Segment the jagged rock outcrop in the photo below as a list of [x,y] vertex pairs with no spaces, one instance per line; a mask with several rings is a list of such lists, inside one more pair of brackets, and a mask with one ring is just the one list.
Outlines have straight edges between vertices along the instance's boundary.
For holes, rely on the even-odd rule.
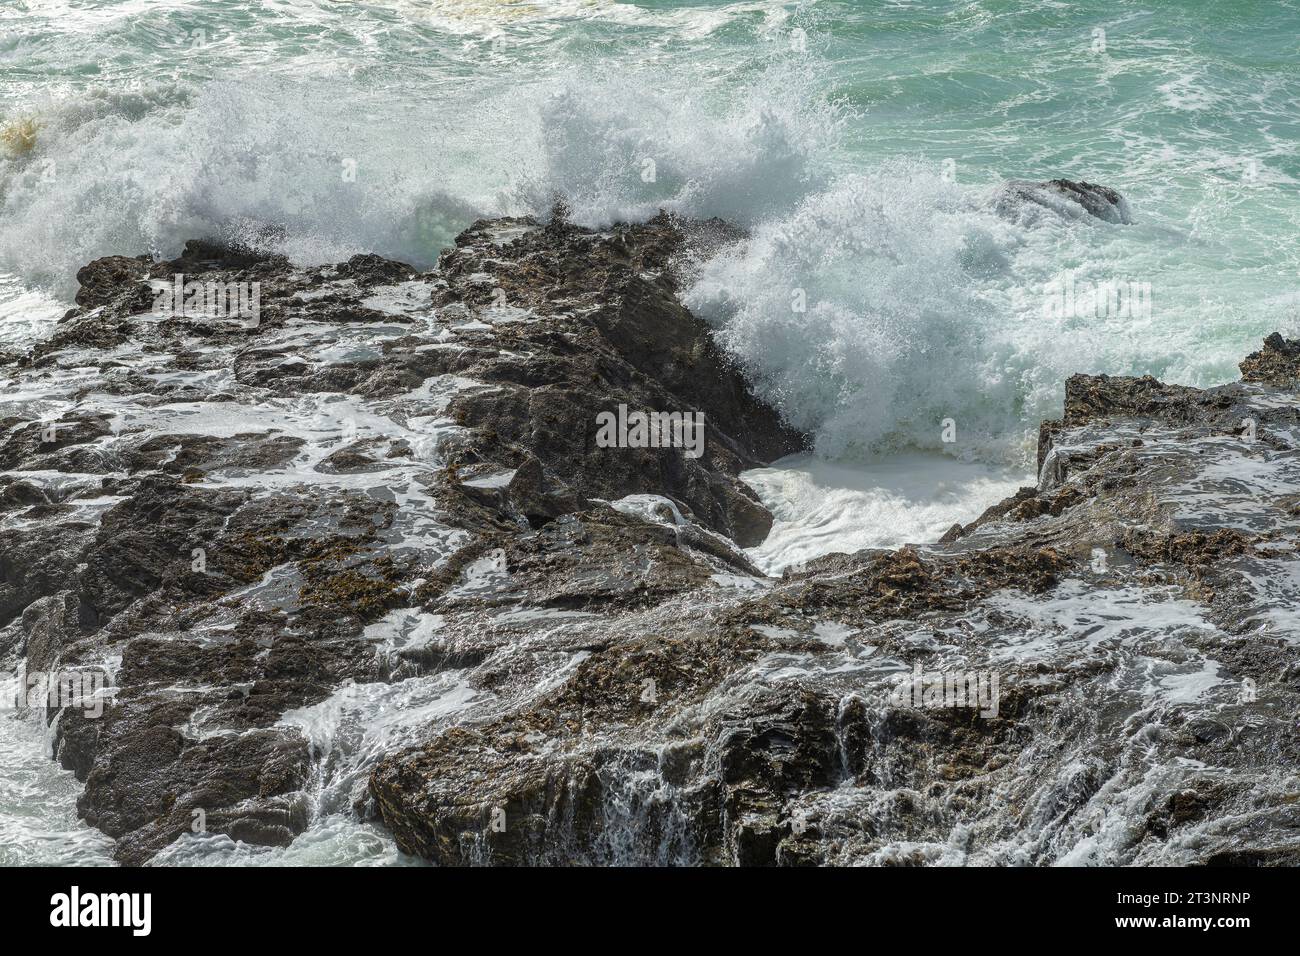
[[1284,339],[1279,333],[1273,333],[1265,339],[1261,350],[1250,354],[1240,364],[1243,381],[1286,387],[1295,387],[1300,381],[1300,341]]
[[[85,783],[80,814],[115,839],[120,861],[143,864],[204,833],[256,846],[287,846],[324,817],[371,820],[406,852],[441,863],[934,864],[1300,862],[1296,792],[1300,483],[1294,343],[1274,336],[1243,364],[1243,382],[1203,391],[1145,379],[1075,376],[1067,382],[1064,417],[1040,430],[1038,481],[930,546],[826,556],[777,580],[760,573],[742,549],[764,537],[772,518],[736,475],[803,444],[752,396],[675,293],[694,256],[737,238],[724,224],[658,219],[593,233],[562,219],[476,222],[429,273],[375,256],[304,270],[276,257],[195,241],[170,263],[112,256],[82,270],[83,296],[48,340],[0,367],[15,400],[0,425],[0,651],[7,664],[104,674],[113,700],[96,715],[73,703],[52,709],[58,759]],[[705,449],[599,446],[594,416],[618,407],[706,414]],[[259,285],[257,318],[154,309],[159,289],[177,280]]]
[[[1292,726],[1300,710],[1297,596],[1300,460],[1294,391],[1245,383],[1204,390],[1164,385],[1152,379],[1075,376],[1068,381],[1064,420],[1045,424],[1040,440],[1041,480],[931,548],[827,556],[744,599],[697,602],[607,623],[620,636],[603,642],[558,686],[486,723],[449,730],[379,763],[369,783],[378,811],[403,848],[445,864],[591,862],[778,864],[1090,863],[1300,863],[1300,833],[1292,771],[1300,754]],[[999,679],[996,707],[968,698],[943,707],[898,690],[921,672],[947,679],[981,673]]]
[[[758,574],[734,544],[761,541],[772,519],[736,473],[802,447],[802,438],[755,400],[673,292],[693,249],[736,238],[721,223],[689,223],[665,217],[603,233],[526,220],[475,223],[432,273],[368,254],[331,268],[297,269],[281,258],[194,240],[171,262],[113,255],[82,268],[77,306],[30,355],[9,357],[10,392],[24,395],[0,433],[0,650],[32,670],[91,670],[113,681],[112,705],[101,714],[56,707],[58,758],[87,784],[79,809],[86,820],[115,838],[122,862],[141,863],[186,833],[222,834],[251,844],[286,845],[319,809],[309,792],[318,755],[289,717],[354,684],[368,685],[485,659],[487,649],[394,648],[382,637],[391,614],[432,602],[476,610],[483,602],[458,593],[456,575],[496,548],[525,585],[524,603],[555,608],[640,607],[704,585],[714,573]],[[698,458],[678,447],[602,448],[595,443],[597,413],[623,404],[634,410],[703,413],[706,438]],[[256,315],[229,311],[233,288],[255,294]],[[645,516],[617,500],[644,493],[660,496]]]
[[[527,219],[474,224],[439,263],[448,284],[434,288],[434,307],[453,318],[486,311],[492,326],[462,332],[467,349],[444,353],[439,371],[463,375],[495,387],[454,397],[449,408],[456,421],[474,430],[475,442],[452,461],[481,473],[484,459],[516,470],[541,460],[544,477],[535,499],[616,498],[642,493],[666,495],[706,527],[727,535],[746,548],[762,541],[772,519],[747,487],[733,478],[740,471],[800,449],[804,440],[783,426],[773,411],[755,400],[711,340],[708,329],[677,302],[673,259],[693,242],[716,242],[726,227],[716,222],[686,226],[663,215],[639,227],[619,227],[604,237],[554,221],[544,229]],[[603,449],[595,443],[594,415],[617,410],[620,405],[636,410],[706,414],[705,451],[699,460],[662,447]],[[557,512],[544,506],[535,517],[545,520]]]

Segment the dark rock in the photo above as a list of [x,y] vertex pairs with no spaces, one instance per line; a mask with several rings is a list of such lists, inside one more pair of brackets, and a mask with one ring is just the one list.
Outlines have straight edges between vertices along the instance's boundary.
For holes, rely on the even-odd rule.
[[288,261],[284,256],[263,252],[243,244],[211,239],[194,239],[186,242],[180,257],[162,264],[160,268],[154,270],[154,274],[167,276],[178,273],[188,276],[217,271],[236,271],[266,266],[281,269],[288,267]]
[[352,278],[361,286],[393,284],[411,279],[416,275],[417,270],[406,264],[371,254],[354,255],[345,265],[339,267],[339,273]]
[[1117,191],[1107,187],[1082,181],[1057,179],[1043,182],[1017,180],[1006,183],[999,189],[995,202],[1000,214],[1015,216],[1026,206],[1046,208],[1067,218],[1076,218],[1084,213],[1107,222],[1117,224],[1131,224],[1133,220],[1127,203]]
[[110,256],[93,261],[78,271],[76,277],[80,287],[75,298],[76,304],[84,309],[103,306],[127,296],[133,295],[149,274],[151,259],[147,256],[132,258],[121,256]]
[[[1216,667],[1292,700],[1275,675],[1300,669],[1293,643],[1239,643],[1272,600],[1259,560],[1297,560],[1287,538],[1300,530],[1292,496],[1250,497],[1260,533],[1236,528],[1234,455],[1248,475],[1252,453],[1292,460],[1297,412],[1246,384],[1201,391],[1139,378],[1075,376],[1067,385],[1065,418],[1043,428],[1043,478],[925,550],[873,551],[819,558],[768,591],[692,610],[657,597],[637,627],[661,637],[620,636],[585,659],[563,685],[492,720],[437,733],[428,743],[385,758],[370,777],[374,807],[404,849],[443,863],[728,863],[742,865],[856,863],[922,865],[946,858],[1007,862],[998,848],[1028,827],[1059,842],[1029,850],[1031,861],[1050,861],[1092,833],[1079,814],[1101,802],[1118,815],[1129,811],[1124,797],[1110,804],[1101,786],[1152,787],[1145,770],[1127,772],[1120,754],[1159,750],[1166,767],[1234,766],[1234,791],[1224,791],[1198,773],[1175,771],[1152,791],[1158,809],[1102,860],[1266,861],[1290,859],[1277,843],[1292,816],[1272,749],[1296,752],[1289,725],[1246,700],[1247,722],[1213,701],[1175,704],[1158,739],[1120,724],[1147,699],[1115,681],[1132,668],[1169,667],[1173,645],[1144,630],[1109,637],[1101,657],[1086,639],[1116,609],[1109,587],[1138,588],[1152,602],[1166,601],[1171,586],[1210,620],[1195,641]],[[854,669],[854,636],[825,643],[814,624],[827,621],[871,644],[870,660],[894,659],[919,670],[994,669],[1002,681],[995,709],[971,702],[935,709],[897,700],[889,684],[819,672],[818,656]],[[1260,849],[1241,852],[1224,833],[1226,806],[1254,808],[1227,829]],[[1199,511],[1183,514],[1169,488],[1198,488]],[[789,662],[775,687],[753,670],[765,660]],[[1245,414],[1256,420],[1256,453],[1231,426]],[[1080,593],[1073,583],[1088,575],[1108,575],[1113,583]],[[1054,649],[1031,651],[1025,636],[1045,628]],[[493,808],[504,808],[511,835],[491,832]],[[1182,673],[1204,666],[1200,657],[1174,654]],[[520,588],[521,599],[543,586],[532,576]],[[556,556],[577,551],[580,535],[555,550]],[[1244,732],[1255,740],[1249,753],[1235,741]],[[522,559],[506,547],[512,578]],[[916,642],[924,634],[942,635],[942,643]],[[1075,611],[1049,611],[1057,599]],[[1046,625],[1019,614],[1045,614]]]
[[[689,226],[662,215],[644,225],[621,227],[608,236],[569,227],[556,233],[522,220],[510,225],[521,232],[504,247],[496,242],[493,224],[480,222],[458,237],[456,248],[445,253],[439,267],[454,281],[440,299],[444,306],[496,308],[491,289],[499,290],[506,308],[527,309],[539,318],[499,333],[525,360],[492,352],[456,371],[497,386],[497,391],[458,394],[452,406],[458,421],[474,429],[478,454],[515,468],[524,450],[578,498],[617,498],[636,493],[662,494],[686,504],[699,522],[748,548],[763,541],[772,519],[750,490],[734,477],[741,471],[801,449],[805,438],[784,427],[776,414],[753,399],[743,380],[713,344],[708,328],[676,301],[673,261],[692,240]],[[698,460],[685,456],[680,448],[603,448],[596,446],[597,412],[616,412],[621,404],[630,410],[705,414],[704,453]],[[489,275],[495,285],[481,288],[455,281]]]
[[1276,331],[1265,339],[1261,350],[1250,354],[1240,364],[1243,381],[1253,382],[1282,387],[1295,387],[1300,380],[1300,340],[1286,340]]
[[67,646],[81,637],[81,618],[80,599],[71,591],[66,591],[33,602],[23,611],[22,624],[25,635],[24,655],[28,673],[55,671]]

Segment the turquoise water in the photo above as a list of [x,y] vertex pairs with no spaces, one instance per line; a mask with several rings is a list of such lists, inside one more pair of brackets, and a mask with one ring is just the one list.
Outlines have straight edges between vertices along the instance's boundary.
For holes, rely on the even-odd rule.
[[[477,214],[544,213],[559,194],[591,225],[666,209],[732,218],[755,232],[748,250],[711,264],[689,296],[765,392],[797,424],[816,432],[822,454],[846,458],[906,447],[1023,462],[1038,420],[1059,408],[1062,379],[1072,371],[1145,372],[1196,385],[1233,378],[1236,361],[1270,330],[1295,331],[1299,312],[1299,13],[1294,2],[1147,4],[1120,2],[670,2],[429,0],[237,2],[233,0],[9,0],[0,13],[0,116],[39,123],[33,149],[0,159],[0,267],[27,288],[67,299],[76,267],[103,253],[174,252],[187,237],[212,233],[266,239],[306,262],[372,250],[424,264]],[[1102,181],[1128,196],[1136,224],[1005,220],[992,212],[991,191],[1006,178],[1056,176]],[[1068,269],[1081,280],[1150,283],[1151,315],[1044,318],[1044,285]],[[961,440],[948,446],[938,438],[943,418],[955,419]],[[808,311],[790,309],[800,289]]]

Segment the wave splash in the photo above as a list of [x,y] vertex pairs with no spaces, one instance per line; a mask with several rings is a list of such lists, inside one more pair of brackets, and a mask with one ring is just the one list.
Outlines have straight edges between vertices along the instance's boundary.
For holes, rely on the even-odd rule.
[[862,457],[894,446],[944,451],[944,432],[971,431],[987,437],[1005,430],[1017,403],[1015,392],[996,366],[988,347],[997,339],[996,314],[982,286],[983,276],[1006,269],[1005,249],[1014,239],[1013,229],[981,209],[968,190],[949,182],[933,167],[899,162],[839,179],[833,186],[806,199],[791,214],[759,225],[749,242],[710,261],[686,296],[688,304],[717,325],[720,339],[757,382],[760,392],[795,425],[816,435],[818,453],[828,457]]
[[563,197],[575,221],[590,226],[647,218],[662,208],[694,217],[721,217],[749,229],[752,238],[703,265],[685,300],[716,327],[722,345],[793,425],[816,435],[816,451],[827,457],[863,457],[903,447],[952,451],[941,438],[946,421],[955,420],[964,457],[1024,458],[1026,421],[1048,409],[1052,401],[1026,400],[1019,359],[1008,352],[1003,292],[1029,228],[997,218],[982,191],[948,181],[937,165],[913,159],[845,171],[840,139],[850,114],[817,92],[812,58],[773,60],[739,91],[702,93],[687,79],[570,71],[532,84],[453,90],[435,100],[405,100],[398,111],[358,84],[218,80],[198,88],[179,81],[46,106],[35,149],[0,159],[0,204],[8,227],[0,238],[0,268],[70,297],[77,267],[106,253],[174,255],[188,237],[216,236],[278,251],[309,265],[371,251],[427,267],[457,232],[480,215],[544,215]]

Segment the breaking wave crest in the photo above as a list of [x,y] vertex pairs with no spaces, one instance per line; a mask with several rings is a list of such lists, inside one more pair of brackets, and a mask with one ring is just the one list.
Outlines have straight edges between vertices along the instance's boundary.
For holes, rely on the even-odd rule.
[[69,276],[90,258],[105,254],[174,253],[188,237],[217,236],[273,247],[305,263],[370,250],[428,266],[451,238],[479,215],[546,215],[557,198],[566,198],[575,220],[588,225],[647,218],[663,208],[691,215],[720,216],[748,227],[791,206],[824,180],[823,163],[839,119],[838,111],[815,97],[795,64],[774,64],[737,96],[722,101],[696,93],[684,79],[672,88],[640,76],[575,68],[541,80],[442,88],[435,97],[405,98],[399,106],[364,84],[336,77],[307,80],[227,78],[196,86],[177,78],[123,92],[96,91],[78,99],[37,104],[31,113],[37,128],[35,147],[20,153],[0,151],[0,202],[7,227],[0,239],[0,266],[32,282],[76,289]]
[[[327,262],[368,250],[429,266],[457,231],[480,215],[544,214],[563,196],[575,221],[591,226],[647,218],[662,208],[698,217],[718,216],[753,230],[753,240],[707,265],[688,300],[718,326],[723,344],[792,422],[819,435],[819,449],[833,456],[870,446],[901,428],[926,426],[988,384],[972,373],[954,377],[952,369],[978,355],[984,307],[958,280],[970,255],[960,218],[963,192],[923,166],[893,166],[865,173],[837,174],[833,166],[845,112],[814,93],[806,62],[770,64],[741,92],[719,102],[682,83],[670,88],[629,75],[564,75],[526,87],[407,104],[408,116],[379,111],[363,87],[340,89],[321,82],[217,81],[198,88],[177,80],[123,93],[99,93],[42,109],[36,148],[0,159],[6,229],[0,240],[0,267],[69,296],[77,267],[105,254],[175,254],[186,238],[214,235],[275,249],[303,262]],[[807,313],[790,313],[794,290],[807,294]]]
[[428,267],[459,230],[481,215],[546,215],[560,197],[584,226],[644,219],[663,209],[697,217],[719,216],[749,229],[750,238],[699,268],[686,302],[712,323],[728,353],[790,422],[814,435],[820,455],[859,459],[910,447],[988,460],[1025,462],[1038,420],[1059,411],[1061,379],[1072,371],[1146,372],[1197,384],[1224,374],[1220,352],[1191,351],[1200,323],[1143,328],[1134,323],[1043,321],[1039,308],[1043,284],[1067,265],[1109,277],[1129,253],[1106,223],[999,218],[989,184],[960,184],[924,156],[867,162],[842,140],[871,119],[827,98],[818,54],[781,50],[718,83],[703,82],[698,70],[557,62],[539,76],[531,59],[501,63],[500,75],[465,83],[420,81],[395,100],[391,87],[341,71],[298,71],[309,78],[226,76],[200,83],[181,75],[31,104],[37,131],[32,149],[0,152],[0,271],[70,299],[77,267],[102,254],[175,254],[187,238],[215,235],[283,252],[301,263],[323,263],[370,251]]
[[687,303],[718,325],[720,340],[745,367],[763,394],[795,425],[816,435],[818,452],[829,457],[860,457],[893,445],[941,450],[944,421],[989,440],[1016,423],[1007,416],[1017,411],[1017,395],[994,365],[995,315],[983,284],[990,272],[1004,272],[1012,228],[984,212],[969,191],[944,180],[938,170],[919,164],[893,163],[872,171],[842,177],[834,186],[807,198],[791,214],[760,224],[749,241],[709,262],[687,296]]

